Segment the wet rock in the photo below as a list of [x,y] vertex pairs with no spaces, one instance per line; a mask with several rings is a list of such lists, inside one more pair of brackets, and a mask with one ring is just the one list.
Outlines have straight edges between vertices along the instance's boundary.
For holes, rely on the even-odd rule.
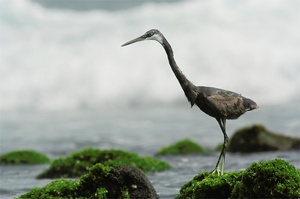
[[101,163],[104,165],[112,166],[127,165],[132,165],[137,167],[141,169],[146,172],[151,171],[161,171],[170,168],[170,166],[167,162],[161,161],[151,157],[142,157],[135,153],[119,150],[103,150],[91,148],[87,148],[80,151],[74,152],[63,158],[59,158],[53,161],[49,168],[36,177],[40,179],[45,178],[60,178],[62,177],[67,178],[78,177],[86,173],[90,167],[97,163]]
[[297,171],[294,166],[281,159],[275,159],[267,162],[262,161],[260,162],[254,163],[244,171],[234,172],[226,172],[221,177],[214,174],[210,174],[207,172],[201,173],[194,177],[191,181],[187,183],[181,188],[180,192],[176,197],[176,199],[183,199],[188,198],[192,199],[217,198],[300,198],[300,175],[299,170]]
[[242,173],[241,181],[237,182],[232,192],[231,198],[300,198],[300,173],[296,170],[294,166],[285,161],[281,159],[276,159],[266,162],[262,162],[254,163]]
[[204,154],[208,152],[205,150],[198,144],[189,139],[184,139],[168,146],[166,146],[160,149],[156,154],[157,156],[164,155],[177,155],[194,154]]
[[104,186],[107,190],[111,190],[107,192],[107,198],[118,198],[118,193],[123,189],[125,188],[128,192],[129,198],[139,198],[137,199],[143,198],[148,199],[146,198],[152,199],[159,198],[155,190],[152,185],[148,179],[144,174],[142,170],[132,166],[124,165],[122,166],[118,166],[113,168],[108,176]]
[[148,199],[154,199],[159,198],[155,190],[142,170],[129,165],[125,165],[112,167],[103,165],[99,163],[90,168],[87,174],[81,176],[79,180],[68,180],[62,179],[56,180],[48,184],[41,188],[34,188],[27,193],[20,196],[19,199],[48,198],[56,199],[61,198],[84,198],[113,199],[117,198],[128,199],[138,199],[143,198]]
[[181,188],[180,192],[181,193],[176,196],[176,199],[184,199],[188,198],[193,199],[219,198],[229,198],[236,182],[240,180],[241,172],[227,172],[223,174],[225,175],[219,176],[205,172],[203,172],[194,177],[191,181],[187,183]]
[[239,130],[233,135],[229,141],[228,150],[230,152],[239,152],[243,153],[260,152],[268,151],[287,150],[300,150],[300,139],[278,134],[273,133],[268,130],[262,125],[254,125],[252,126],[243,128]]
[[40,153],[33,150],[15,150],[17,151],[12,151],[4,154],[0,156],[0,164],[45,164],[50,163],[50,159],[45,155]]

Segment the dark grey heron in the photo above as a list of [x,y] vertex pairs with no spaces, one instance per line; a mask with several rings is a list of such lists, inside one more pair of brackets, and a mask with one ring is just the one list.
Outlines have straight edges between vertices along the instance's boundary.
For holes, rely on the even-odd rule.
[[224,136],[224,140],[222,150],[219,157],[215,169],[210,173],[217,173],[217,175],[223,175],[225,163],[225,159],[226,149],[228,141],[228,137],[226,133],[226,119],[236,119],[247,111],[253,110],[258,108],[258,105],[252,100],[234,92],[229,91],[212,87],[196,86],[190,81],[186,77],[182,72],[176,63],[173,55],[173,51],[170,44],[159,30],[153,29],[148,31],[143,35],[135,39],[129,41],[122,45],[122,47],[136,42],[147,40],[156,40],[162,45],[166,52],[168,59],[170,65],[184,92],[192,107],[195,103],[202,111],[210,116],[215,118],[219,124]]

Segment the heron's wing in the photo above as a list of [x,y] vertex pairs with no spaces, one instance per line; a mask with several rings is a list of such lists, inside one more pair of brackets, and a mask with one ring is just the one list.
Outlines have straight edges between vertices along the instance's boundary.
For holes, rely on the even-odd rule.
[[243,105],[243,97],[239,94],[229,91],[219,89],[212,92],[211,92],[207,95],[206,96],[206,102],[209,107],[217,114],[228,119],[234,119],[238,117],[246,111],[245,107]]

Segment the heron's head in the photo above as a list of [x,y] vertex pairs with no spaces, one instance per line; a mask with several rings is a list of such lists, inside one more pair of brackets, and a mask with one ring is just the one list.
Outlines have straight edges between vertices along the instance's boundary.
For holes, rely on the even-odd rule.
[[159,30],[155,29],[152,29],[148,31],[143,35],[139,37],[129,41],[122,45],[122,47],[136,42],[147,40],[155,40],[162,44],[163,42],[163,38],[164,38],[162,34],[161,34]]

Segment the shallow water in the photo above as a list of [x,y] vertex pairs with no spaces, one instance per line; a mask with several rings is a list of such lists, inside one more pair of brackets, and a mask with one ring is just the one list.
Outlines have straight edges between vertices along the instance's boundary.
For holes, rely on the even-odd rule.
[[[216,121],[195,108],[181,107],[141,107],[118,109],[110,109],[56,112],[2,112],[0,121],[1,127],[1,153],[18,149],[33,149],[46,154],[52,158],[68,154],[86,147],[93,147],[103,149],[113,148],[136,152],[142,155],[152,155],[161,147],[184,138],[190,138],[207,148],[211,149],[221,142],[223,137]],[[181,186],[190,180],[199,172],[212,170],[216,163],[219,153],[213,153],[206,155],[168,156],[159,158],[170,163],[172,168],[166,171],[147,174],[161,198],[173,198],[178,193]],[[263,107],[258,110],[247,113],[237,120],[228,122],[228,133],[230,137],[235,130],[246,125],[261,123],[272,131],[292,136],[297,136],[300,129],[299,118],[299,108],[295,109],[293,104],[289,106]],[[38,165],[36,166],[1,166],[1,187],[0,192],[1,198],[11,198],[26,192],[35,187],[41,187],[52,180],[35,180],[36,175],[46,169],[49,165]],[[242,170],[249,166],[255,161],[268,160],[276,158],[283,158],[300,169],[300,159],[298,150],[289,152],[276,152],[245,154],[236,154],[228,153],[226,160],[226,171]]]

